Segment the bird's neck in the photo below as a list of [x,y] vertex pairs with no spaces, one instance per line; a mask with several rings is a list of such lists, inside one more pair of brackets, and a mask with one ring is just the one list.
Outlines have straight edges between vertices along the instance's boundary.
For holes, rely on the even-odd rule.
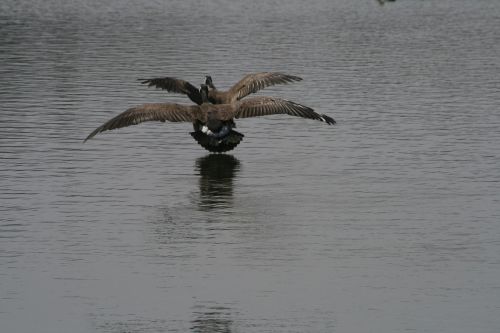
[[203,90],[201,92],[202,103],[209,103],[209,99],[208,96],[207,91]]

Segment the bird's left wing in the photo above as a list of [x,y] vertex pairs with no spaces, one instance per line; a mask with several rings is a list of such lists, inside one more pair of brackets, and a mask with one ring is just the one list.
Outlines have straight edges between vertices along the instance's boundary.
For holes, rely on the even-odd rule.
[[189,82],[184,80],[171,77],[164,77],[160,78],[144,79],[139,79],[142,84],[148,84],[148,87],[153,86],[172,92],[184,94],[188,96],[192,101],[199,105],[203,104],[202,103],[202,98],[199,89],[197,88]]
[[188,106],[176,104],[160,103],[154,103],[150,104],[143,104],[143,105],[131,108],[116,116],[94,130],[84,141],[86,141],[101,132],[134,125],[148,121],[159,121],[163,122],[167,121],[176,122],[191,122],[196,119],[201,118],[201,112],[200,107],[196,105]]

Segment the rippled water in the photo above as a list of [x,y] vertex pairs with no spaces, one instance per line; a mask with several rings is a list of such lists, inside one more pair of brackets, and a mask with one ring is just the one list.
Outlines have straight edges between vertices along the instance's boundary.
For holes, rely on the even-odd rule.
[[[3,332],[498,332],[500,328],[500,155],[500,91],[500,2],[493,0],[401,0],[381,6],[375,1],[173,1],[121,1],[3,0],[0,4],[0,321]],[[238,129],[246,137],[231,155],[209,155],[189,137],[190,124],[150,123],[101,134],[83,145],[82,139],[103,122],[131,106],[147,102],[189,103],[186,98],[139,85],[137,78],[170,75],[198,84],[210,73],[218,86],[227,88],[246,73],[273,70],[302,76],[303,82],[269,88],[260,93],[294,100],[337,119],[335,128],[315,121],[279,116],[239,120]]]

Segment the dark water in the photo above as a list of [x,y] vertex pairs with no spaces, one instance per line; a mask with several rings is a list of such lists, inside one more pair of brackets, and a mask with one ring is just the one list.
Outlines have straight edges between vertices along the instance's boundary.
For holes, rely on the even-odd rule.
[[[493,0],[401,0],[381,6],[374,0],[298,1],[121,1],[3,0],[0,4],[0,331],[4,332],[500,332],[500,109],[500,2]],[[218,86],[227,88],[246,73],[271,70],[300,75],[305,81],[260,92],[297,101],[335,118],[339,124],[333,128],[318,122],[280,116],[240,120],[237,127],[246,137],[231,155],[209,155],[189,137],[190,124],[148,123],[103,134],[84,144],[82,140],[99,124],[129,107],[146,102],[188,102],[187,98],[140,86],[136,78],[164,75],[178,76],[198,85],[210,73]]]

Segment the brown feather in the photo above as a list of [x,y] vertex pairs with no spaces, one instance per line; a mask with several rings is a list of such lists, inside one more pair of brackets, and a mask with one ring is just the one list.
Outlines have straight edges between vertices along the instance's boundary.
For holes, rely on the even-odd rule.
[[188,96],[192,101],[199,105],[203,104],[202,103],[202,99],[198,88],[193,85],[187,81],[171,77],[165,77],[161,78],[145,79],[140,79],[142,84],[148,84],[148,87],[153,86],[172,92],[184,94]]
[[316,113],[313,109],[284,99],[268,97],[256,97],[252,98],[248,98],[238,102],[233,105],[234,118],[241,118],[254,117],[277,114],[286,114],[299,117],[323,121],[329,124],[335,123],[332,118]]
[[295,76],[281,73],[277,72],[262,72],[260,73],[249,74],[245,76],[238,82],[230,88],[229,93],[233,101],[239,100],[248,95],[264,88],[270,86],[277,84],[286,84],[295,81],[301,81],[302,78]]
[[[208,95],[210,102],[214,104],[229,104],[239,100],[266,87],[278,84],[285,84],[296,81],[302,81],[301,77],[275,72],[261,72],[259,73],[247,74],[227,91],[220,91],[216,89],[211,89]],[[140,79],[142,84],[146,84],[169,91],[187,95],[192,101],[199,105],[202,105],[202,99],[198,89],[187,81],[171,77],[164,77],[162,78]]]
[[131,108],[111,119],[93,131],[84,141],[86,141],[101,132],[134,125],[148,121],[159,121],[163,122],[167,121],[176,122],[192,122],[196,120],[206,121],[206,115],[201,111],[200,106],[195,105],[191,106],[186,106],[177,104],[157,103],[152,104],[146,104]]

